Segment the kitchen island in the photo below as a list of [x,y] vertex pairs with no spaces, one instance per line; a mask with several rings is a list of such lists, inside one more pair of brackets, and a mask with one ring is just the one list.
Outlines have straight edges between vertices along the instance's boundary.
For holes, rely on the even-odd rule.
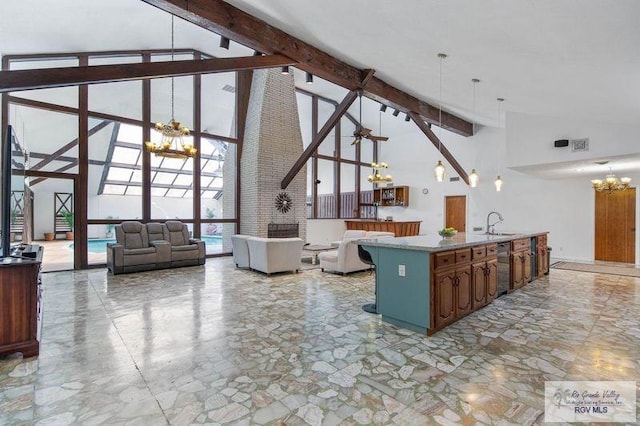
[[369,252],[376,267],[376,301],[377,313],[381,314],[383,321],[418,332],[430,334],[485,306],[501,295],[499,289],[501,283],[505,292],[514,291],[536,278],[548,273],[547,232],[486,234],[459,233],[451,239],[443,239],[438,234],[359,241],[360,245]]
[[419,234],[420,225],[421,221],[394,221],[372,220],[346,220],[345,222],[347,230],[381,231],[384,232],[393,232],[396,237],[415,236]]

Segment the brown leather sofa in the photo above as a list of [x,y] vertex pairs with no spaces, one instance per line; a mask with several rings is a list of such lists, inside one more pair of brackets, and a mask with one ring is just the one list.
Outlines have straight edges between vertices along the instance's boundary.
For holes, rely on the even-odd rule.
[[190,239],[186,224],[179,221],[168,221],[164,224],[156,223],[143,224],[136,221],[128,221],[115,226],[117,243],[107,244],[107,267],[113,274],[117,274],[184,266],[203,265],[205,261],[205,242],[198,240]]

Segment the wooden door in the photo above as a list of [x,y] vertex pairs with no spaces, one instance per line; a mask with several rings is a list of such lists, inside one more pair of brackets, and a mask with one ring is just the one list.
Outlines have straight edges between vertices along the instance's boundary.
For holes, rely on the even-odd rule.
[[472,311],[472,299],[471,276],[471,268],[468,266],[463,268],[457,269],[455,274],[456,278],[456,288],[457,292],[456,297],[456,317],[458,318]]
[[472,264],[472,285],[473,307],[475,309],[484,306],[487,302],[486,275],[485,263],[484,262],[480,263]]
[[497,259],[487,261],[486,267],[487,275],[486,279],[487,293],[487,303],[489,303],[495,299],[497,294],[498,271],[497,270]]
[[438,328],[453,322],[455,319],[455,308],[456,306],[454,302],[455,298],[455,271],[451,271],[447,272],[435,273],[435,322],[434,327]]
[[466,232],[466,196],[463,195],[459,196],[445,196],[445,227],[452,227],[461,232]]
[[635,263],[635,245],[636,225],[635,221],[636,189],[632,188],[622,191],[616,191],[610,194],[605,192],[596,192],[595,203],[595,259],[598,260],[631,263]]

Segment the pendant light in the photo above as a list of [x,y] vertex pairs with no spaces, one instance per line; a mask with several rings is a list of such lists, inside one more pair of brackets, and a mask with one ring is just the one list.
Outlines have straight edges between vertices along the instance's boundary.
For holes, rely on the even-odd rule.
[[[441,149],[442,127],[442,64],[443,60],[448,56],[443,53],[439,53],[438,58],[440,59],[439,78],[439,120],[440,136],[438,139],[438,151],[441,156]],[[446,175],[446,171],[444,166],[441,160],[438,161],[434,169],[434,172],[437,182],[443,182]]]
[[[475,135],[475,119],[476,91],[476,87],[480,80],[476,78],[472,78],[473,88],[473,103],[472,134]],[[477,187],[479,180],[479,176],[476,171],[474,167],[469,175],[469,183],[471,188]],[[476,154],[475,149],[474,152],[473,164],[475,167]]]
[[[499,173],[494,181],[494,184],[497,192],[500,192],[502,188],[503,184],[503,181],[500,176]],[[500,129],[501,125],[501,106],[502,102],[506,99],[502,98],[497,98],[498,104],[498,126]],[[498,167],[500,171],[501,160],[500,162],[501,154],[501,150],[503,148],[498,149]]]

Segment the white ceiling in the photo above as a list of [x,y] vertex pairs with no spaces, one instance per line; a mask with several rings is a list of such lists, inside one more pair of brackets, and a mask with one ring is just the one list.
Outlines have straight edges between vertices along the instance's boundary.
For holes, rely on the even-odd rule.
[[528,114],[595,118],[599,121],[634,124],[640,121],[640,0],[406,0],[401,2],[384,0],[327,0],[314,2],[294,0],[225,0],[230,3],[307,42],[355,66],[375,69],[378,77],[420,98],[439,102],[439,60],[436,55],[441,52],[450,55],[443,63],[442,95],[445,108],[472,120],[473,86],[471,78],[480,78],[476,99],[476,119],[483,124],[497,125],[497,97],[506,98],[502,111],[514,111]]
[[[359,68],[373,68],[383,80],[435,105],[439,103],[439,52],[450,55],[443,63],[442,82],[442,99],[445,109],[485,125],[499,126],[497,97],[507,98],[500,110],[536,115],[592,119],[603,122],[638,125],[640,119],[640,0],[406,0],[402,1],[364,0],[327,0],[314,2],[290,0],[225,0],[230,3]],[[60,0],[53,2],[22,0],[3,2],[3,20],[0,24],[0,54],[157,48],[168,48],[170,43],[170,15],[138,0]],[[217,35],[178,19],[176,23],[176,47],[196,48],[218,57],[251,55],[251,50],[234,43],[228,51],[218,47],[219,39]],[[317,79],[309,89],[339,101],[347,91]],[[365,125],[375,130],[379,128],[375,106],[365,103]],[[390,133],[404,125],[400,118],[382,125]],[[473,78],[482,79],[477,88],[475,115],[473,111]],[[296,71],[296,83],[303,88],[304,73]],[[355,105],[350,110],[355,116],[360,109]],[[563,165],[565,172],[574,165]]]

